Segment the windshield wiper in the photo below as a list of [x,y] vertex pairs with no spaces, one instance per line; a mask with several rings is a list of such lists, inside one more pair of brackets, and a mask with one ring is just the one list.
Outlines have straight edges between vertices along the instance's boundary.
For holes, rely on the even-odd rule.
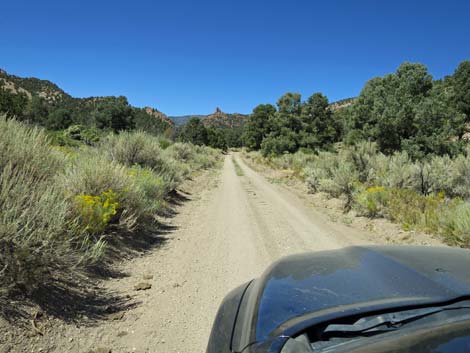
[[352,324],[329,324],[322,333],[331,335],[338,334],[363,334],[372,333],[378,331],[391,330],[396,329],[409,322],[414,321],[433,314],[447,310],[466,309],[470,309],[470,305],[453,305],[409,310],[392,313],[387,313],[376,316],[365,317],[358,320]]

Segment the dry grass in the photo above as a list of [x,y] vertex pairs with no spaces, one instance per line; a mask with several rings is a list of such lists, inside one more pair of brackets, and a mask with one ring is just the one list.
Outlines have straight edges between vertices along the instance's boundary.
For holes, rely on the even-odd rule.
[[163,209],[167,195],[195,170],[214,166],[220,158],[215,150],[184,144],[169,145],[169,141],[140,132],[107,136],[97,148],[86,146],[64,148],[52,146],[45,131],[0,117],[0,285],[4,293],[19,290],[25,293],[32,293],[36,288],[73,269],[77,270],[98,262],[106,252],[106,243],[114,237],[133,237],[140,228],[157,227],[156,216]]

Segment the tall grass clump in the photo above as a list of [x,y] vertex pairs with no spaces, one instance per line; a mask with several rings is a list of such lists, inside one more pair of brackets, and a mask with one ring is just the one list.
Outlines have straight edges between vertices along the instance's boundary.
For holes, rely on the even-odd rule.
[[99,240],[92,243],[80,227],[78,221],[70,212],[71,203],[64,198],[62,191],[54,181],[54,174],[63,169],[65,162],[48,143],[45,133],[39,129],[27,127],[13,120],[6,120],[2,118],[0,122],[0,153],[1,159],[0,176],[0,283],[4,291],[17,288],[30,293],[38,284],[50,281],[54,273],[96,260],[100,255],[103,243]]
[[103,158],[99,151],[90,149],[83,150],[79,158],[73,159],[65,172],[57,178],[64,194],[69,200],[75,204],[74,213],[81,218],[85,218],[81,211],[85,211],[76,200],[77,196],[87,197],[88,196],[92,197],[99,196],[110,190],[116,195],[115,198],[118,205],[114,219],[118,224],[130,231],[135,228],[139,220],[145,217],[144,195],[140,191],[127,167],[119,163]]
[[450,186],[452,194],[455,196],[459,196],[467,200],[470,200],[470,154],[457,156],[449,166],[452,171],[450,180],[451,186]]
[[102,140],[98,148],[111,161],[130,167],[135,165],[139,165],[143,167],[149,167],[155,169],[161,169],[165,161],[162,155],[162,151],[159,140],[155,137],[144,132],[128,132],[124,131],[119,134],[111,134]]
[[28,127],[17,121],[0,117],[0,168],[4,168],[7,164],[11,164],[16,170],[28,169],[31,176],[39,179],[51,177],[57,173],[57,171],[63,169],[65,162],[61,154],[51,148],[47,136],[42,129],[34,127]]
[[98,148],[108,160],[118,163],[127,167],[139,166],[143,168],[149,168],[158,176],[164,180],[167,192],[172,190],[190,173],[190,169],[185,163],[185,159],[172,158],[170,150],[173,146],[165,146],[165,150],[161,148],[162,140],[144,132],[123,132],[118,135],[111,135],[102,141]]
[[328,152],[320,152],[317,157],[310,163],[305,166],[304,171],[305,179],[310,191],[314,193],[321,191],[329,193],[330,189],[334,195],[334,187],[330,187],[333,177],[334,179],[335,172],[339,167],[340,161],[334,153]]
[[221,153],[213,148],[205,146],[194,146],[196,154],[193,159],[190,163],[192,169],[207,169],[215,167],[218,161]]
[[306,152],[306,151],[301,150],[294,154],[284,154],[278,157],[271,160],[271,164],[276,168],[285,169],[291,169],[294,173],[296,175],[303,178],[304,176],[303,170],[305,165],[315,160],[315,154]]
[[167,157],[181,162],[186,164],[194,168],[208,168],[214,166],[218,158],[218,152],[212,148],[204,146],[200,146],[194,145],[187,143],[176,142],[176,143],[167,148],[165,152]]
[[106,251],[106,246],[115,235],[127,236],[135,234],[135,230],[157,225],[156,217],[165,205],[165,198],[195,169],[212,167],[218,160],[218,153],[212,149],[184,144],[172,144],[168,139],[151,136],[143,132],[124,132],[118,135],[103,135],[95,147],[87,145],[52,146],[46,131],[0,117],[0,293],[21,289],[29,293],[41,284],[75,269],[83,268],[93,263],[97,265]]
[[211,168],[215,166],[219,160],[220,153],[215,149],[205,146],[199,146],[186,143],[180,143],[178,142],[164,150],[167,157],[181,164],[181,168],[186,169],[186,176],[188,175],[189,171],[194,170]]
[[464,247],[470,248],[470,203],[465,202],[459,204],[447,214],[447,217],[443,217],[443,225],[445,234],[453,245],[458,245]]

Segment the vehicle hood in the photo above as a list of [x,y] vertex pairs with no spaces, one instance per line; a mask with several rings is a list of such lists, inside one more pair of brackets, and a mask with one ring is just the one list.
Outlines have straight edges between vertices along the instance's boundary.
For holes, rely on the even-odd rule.
[[440,247],[375,246],[373,247],[352,247],[330,251],[309,253],[287,257],[275,263],[256,281],[252,285],[243,300],[240,317],[241,325],[250,317],[250,338],[246,337],[245,343],[264,342],[278,336],[286,336],[307,325],[323,322],[357,313],[390,308],[444,302],[470,295],[470,250]]

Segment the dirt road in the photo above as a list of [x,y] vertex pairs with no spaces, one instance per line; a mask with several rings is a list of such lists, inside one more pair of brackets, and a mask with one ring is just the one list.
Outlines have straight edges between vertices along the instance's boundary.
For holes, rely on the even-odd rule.
[[[43,351],[70,352],[85,352],[102,347],[117,352],[179,352],[183,353],[204,352],[212,323],[219,304],[227,292],[244,282],[260,275],[265,268],[281,256],[305,251],[331,249],[354,244],[364,244],[369,241],[348,226],[330,223],[324,215],[316,213],[300,199],[286,189],[270,183],[263,177],[251,169],[236,155],[226,155],[223,167],[217,176],[208,178],[189,196],[192,200],[180,208],[179,213],[171,222],[176,228],[162,248],[124,264],[123,271],[129,275],[124,278],[106,281],[104,285],[111,291],[131,297],[140,304],[116,320],[104,321],[95,326],[85,327],[66,324],[56,337],[39,338],[34,350],[43,347]],[[151,289],[136,292],[133,287],[145,274],[153,276]],[[237,175],[233,159],[237,161],[243,175]]]

